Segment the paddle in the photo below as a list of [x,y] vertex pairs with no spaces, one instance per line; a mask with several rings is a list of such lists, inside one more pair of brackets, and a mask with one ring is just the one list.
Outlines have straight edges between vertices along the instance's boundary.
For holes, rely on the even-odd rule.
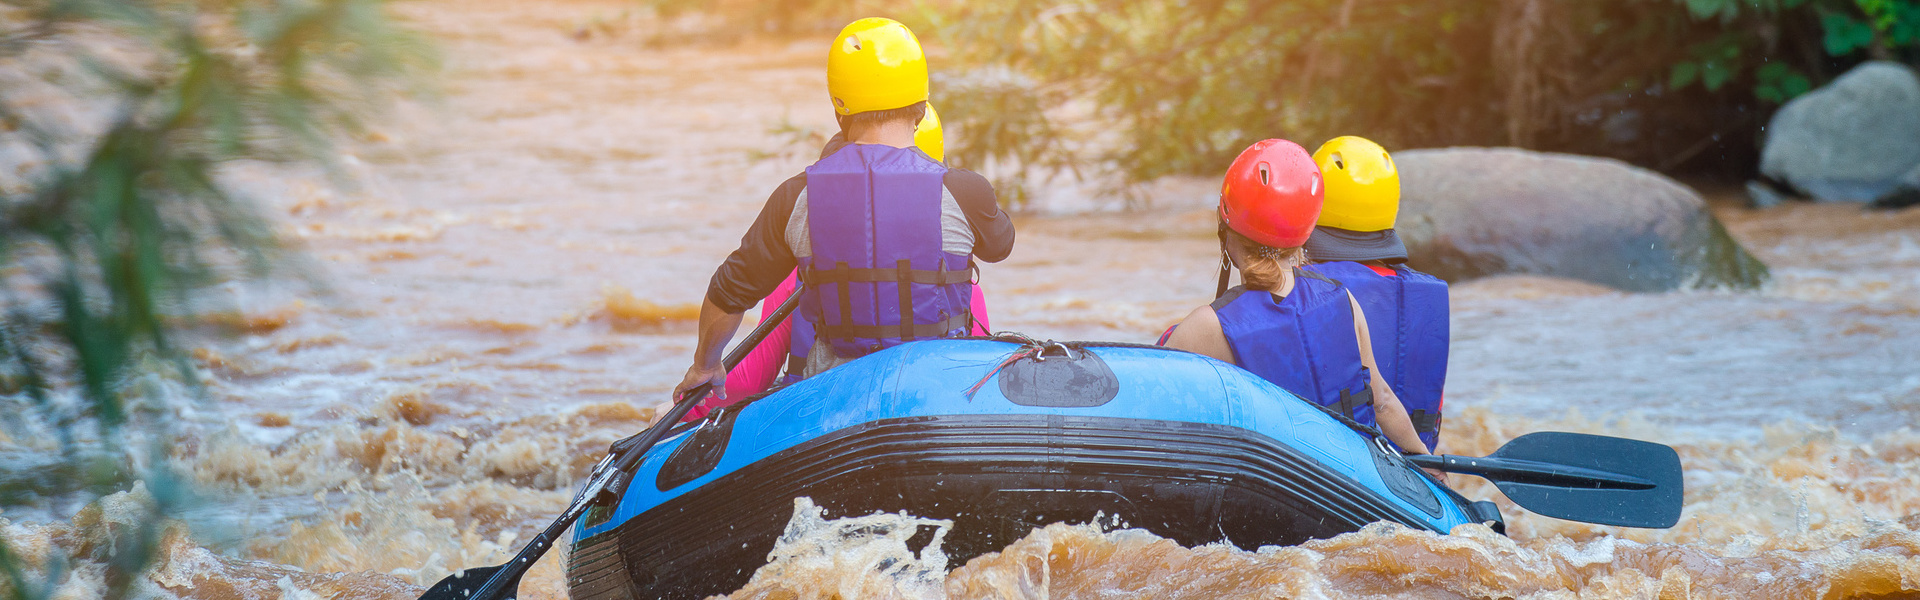
[[[711,391],[710,382],[689,390],[666,414],[641,433],[615,442],[607,455],[596,464],[585,485],[562,514],[506,564],[458,571],[436,583],[421,596],[419,600],[515,600],[520,578],[584,512],[600,502],[614,502],[633,469],[652,447]],[[779,323],[787,318],[798,305],[801,289],[797,287],[793,293],[724,358],[724,364],[728,370],[735,368]]]
[[1415,465],[1442,471],[1475,475],[1488,479],[1513,502],[1533,512],[1555,518],[1606,525],[1647,528],[1667,528],[1677,523],[1683,504],[1684,485],[1679,457],[1670,446],[1621,438],[1562,432],[1539,432],[1518,437],[1485,458],[1444,455],[1417,455],[1405,457]]

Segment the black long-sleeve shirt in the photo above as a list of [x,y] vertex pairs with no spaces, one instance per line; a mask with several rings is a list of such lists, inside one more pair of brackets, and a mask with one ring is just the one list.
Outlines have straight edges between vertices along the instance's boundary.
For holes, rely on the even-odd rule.
[[[718,268],[711,279],[706,298],[727,313],[736,314],[745,312],[771,293],[799,264],[785,235],[797,201],[806,185],[806,175],[802,173],[787,180],[777,187],[743,238],[741,244]],[[999,208],[994,190],[984,177],[964,169],[950,169],[944,177],[944,185],[964,214],[974,238],[973,257],[989,263],[999,262],[1010,255],[1016,235],[1010,216]]]

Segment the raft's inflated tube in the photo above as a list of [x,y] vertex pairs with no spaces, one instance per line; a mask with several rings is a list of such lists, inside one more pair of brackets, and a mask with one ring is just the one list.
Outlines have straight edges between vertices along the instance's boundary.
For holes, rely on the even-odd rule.
[[955,521],[942,546],[956,565],[982,553],[996,551],[1050,522],[1089,522],[1101,515],[1188,545],[1224,541],[1249,549],[1336,535],[1382,520],[1443,533],[1460,524],[1499,518],[1430,481],[1384,445],[1345,427],[1322,411],[1231,365],[1181,351],[1139,347],[1035,346],[977,339],[914,342],[859,359],[745,405],[720,410],[690,431],[660,444],[641,464],[619,505],[595,510],[582,519],[568,572],[574,599],[695,598],[737,590],[765,560],[793,511],[793,497],[809,496],[832,517],[888,512]]

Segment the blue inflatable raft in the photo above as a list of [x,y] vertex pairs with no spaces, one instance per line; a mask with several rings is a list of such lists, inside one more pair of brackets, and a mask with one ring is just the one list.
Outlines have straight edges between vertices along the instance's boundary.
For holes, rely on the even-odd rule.
[[1355,431],[1318,408],[1236,367],[1186,352],[1119,344],[1038,344],[983,340],[943,340],[911,343],[871,355],[738,406],[722,410],[655,447],[640,464],[617,505],[593,509],[578,524],[567,575],[574,600],[696,598],[737,590],[762,565],[791,515],[794,497],[809,496],[832,517],[901,512],[955,521],[943,545],[955,564],[1000,549],[1051,522],[1089,522],[1101,514],[1188,545],[1225,541],[1247,549],[1337,535],[1382,520],[1442,533],[1467,522],[1500,522],[1491,504],[1470,502],[1426,477],[1380,440]]

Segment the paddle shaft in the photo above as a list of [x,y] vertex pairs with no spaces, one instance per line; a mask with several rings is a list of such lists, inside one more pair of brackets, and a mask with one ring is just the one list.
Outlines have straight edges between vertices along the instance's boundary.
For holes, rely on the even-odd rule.
[[[509,585],[517,586],[517,582],[527,569],[548,551],[556,540],[609,489],[609,483],[618,474],[629,472],[665,434],[711,391],[712,385],[710,381],[693,389],[677,400],[671,409],[643,432],[614,443],[608,456],[597,464],[586,485],[565,512],[532,540],[510,561],[492,574],[484,584],[467,598],[471,600],[496,600]],[[796,287],[793,293],[724,358],[724,365],[729,370],[733,369],[783,321],[791,314],[798,305],[802,288]]]
[[1654,488],[1657,484],[1641,477],[1569,465],[1523,459],[1445,455],[1413,455],[1405,457],[1415,465],[1442,471],[1477,475],[1491,480],[1517,483],[1598,489],[1644,490]]

